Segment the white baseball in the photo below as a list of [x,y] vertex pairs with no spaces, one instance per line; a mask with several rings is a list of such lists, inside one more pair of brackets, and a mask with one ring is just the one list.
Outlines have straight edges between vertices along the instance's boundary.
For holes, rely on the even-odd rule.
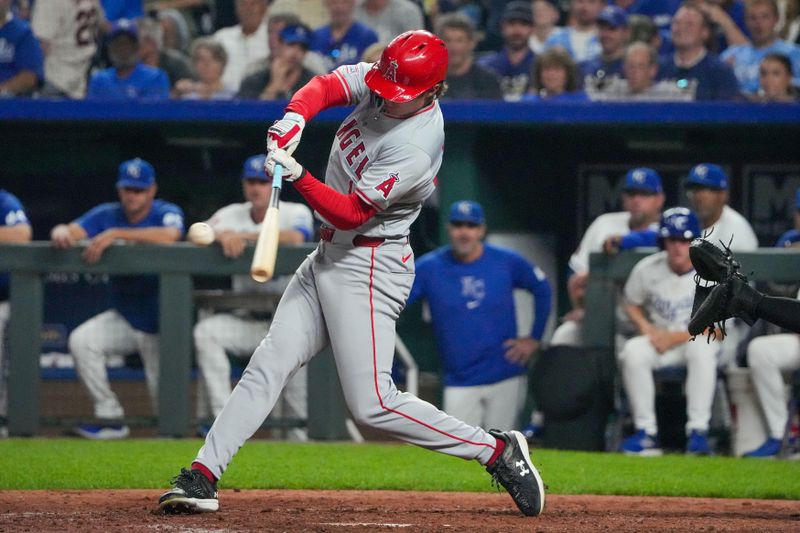
[[215,241],[215,233],[211,226],[206,223],[199,222],[193,224],[190,226],[186,236],[187,240],[197,245],[206,246]]

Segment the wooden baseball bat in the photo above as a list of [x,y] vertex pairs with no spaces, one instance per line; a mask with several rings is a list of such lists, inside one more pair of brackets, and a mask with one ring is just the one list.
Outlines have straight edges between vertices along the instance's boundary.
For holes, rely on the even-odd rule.
[[270,203],[260,230],[250,270],[250,275],[255,281],[263,283],[273,278],[276,261],[280,229],[279,224],[279,202],[282,184],[283,166],[276,164],[274,171]]

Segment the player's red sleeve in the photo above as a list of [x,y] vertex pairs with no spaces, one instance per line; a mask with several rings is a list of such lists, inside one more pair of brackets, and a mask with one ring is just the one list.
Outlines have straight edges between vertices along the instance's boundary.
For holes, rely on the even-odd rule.
[[346,105],[350,103],[350,90],[342,75],[335,71],[333,73],[315,76],[309,82],[296,92],[285,109],[286,112],[295,112],[301,115],[308,122],[321,111],[336,106]]
[[378,210],[374,207],[366,204],[356,193],[344,194],[337,191],[318,180],[306,170],[302,177],[293,182],[296,189],[314,209],[336,228],[343,230],[351,230],[363,224],[375,215]]

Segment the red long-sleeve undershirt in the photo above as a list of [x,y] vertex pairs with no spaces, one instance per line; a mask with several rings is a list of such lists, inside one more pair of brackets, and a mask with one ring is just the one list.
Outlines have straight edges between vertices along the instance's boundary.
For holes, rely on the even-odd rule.
[[346,230],[352,230],[362,225],[377,213],[377,209],[363,201],[356,193],[344,194],[337,191],[318,180],[306,170],[302,177],[293,182],[296,189],[315,210],[337,229]]
[[[360,199],[355,193],[345,194],[339,192],[318,180],[306,170],[303,176],[294,182],[294,186],[312,207],[337,229],[350,230],[361,225],[374,216],[377,210]],[[345,80],[337,72],[315,77],[295,93],[285,110],[300,114],[308,122],[321,111],[336,106],[346,105],[350,103],[350,92]]]

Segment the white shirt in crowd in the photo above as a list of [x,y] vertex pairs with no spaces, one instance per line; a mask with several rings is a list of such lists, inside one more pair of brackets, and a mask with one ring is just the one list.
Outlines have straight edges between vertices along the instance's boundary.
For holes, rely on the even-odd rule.
[[694,269],[682,275],[677,274],[668,266],[667,251],[662,251],[646,257],[635,265],[625,285],[624,292],[625,302],[643,308],[651,322],[658,328],[670,331],[685,331],[688,326],[695,292]]
[[385,8],[380,13],[372,14],[364,7],[366,0],[361,0],[356,7],[354,14],[356,20],[368,26],[377,32],[381,43],[387,43],[400,34],[411,30],[424,29],[424,23],[421,9],[409,0],[388,0]]
[[630,232],[629,222],[631,214],[626,211],[618,212],[606,213],[598,216],[590,225],[587,229],[577,248],[570,258],[568,263],[571,270],[576,273],[581,273],[588,272],[589,268],[589,257],[590,253],[602,251],[603,244],[607,238],[616,235],[624,235]]
[[228,59],[222,78],[223,83],[227,89],[238,92],[241,82],[245,76],[264,66],[269,53],[267,25],[262,23],[255,32],[249,35],[244,35],[240,25],[219,29],[212,37],[226,49]]
[[735,251],[749,251],[757,249],[759,245],[758,240],[752,227],[748,221],[739,213],[732,208],[726,205],[718,221],[714,224],[712,228],[704,228],[703,234],[711,232],[708,236],[709,240],[718,246],[721,240],[727,246],[730,241],[730,248]]

